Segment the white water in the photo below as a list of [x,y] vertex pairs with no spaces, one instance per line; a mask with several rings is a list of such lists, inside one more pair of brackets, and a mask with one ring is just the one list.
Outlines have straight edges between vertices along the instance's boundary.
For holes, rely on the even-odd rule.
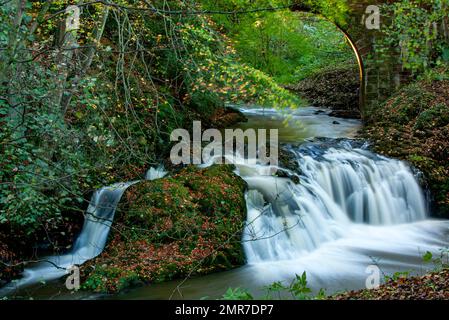
[[294,184],[290,179],[263,175],[266,169],[256,166],[252,167],[253,173],[245,165],[243,178],[247,181],[250,190],[247,194],[247,207],[248,211],[247,224],[243,238],[248,263],[297,259],[319,248],[326,243],[347,236],[350,231],[365,227],[357,224],[365,223],[371,225],[392,225],[420,221],[426,218],[426,208],[424,196],[410,169],[402,162],[377,156],[366,150],[348,146],[323,150],[321,155],[315,155],[310,151],[317,147],[313,145],[309,148],[297,148],[295,152],[300,168],[300,184]]
[[130,182],[128,183],[118,183],[95,191],[93,195],[85,216],[85,221],[81,232],[75,242],[72,251],[66,254],[51,256],[40,259],[40,261],[30,268],[26,268],[23,273],[21,279],[14,281],[0,291],[0,295],[4,295],[16,290],[38,282],[43,282],[59,278],[63,276],[67,273],[67,269],[75,265],[79,265],[95,257],[101,253],[104,248],[117,205],[123,193],[128,187],[137,182]]
[[[301,146],[291,146],[290,150],[294,153],[299,166],[298,173],[282,168],[292,175],[300,175],[300,184],[295,184],[290,179],[272,176],[279,167],[266,166],[236,159],[236,172],[248,183],[249,189],[246,195],[247,205],[247,221],[242,240],[247,262],[247,266],[216,280],[227,286],[258,288],[276,281],[290,281],[295,275],[306,271],[310,286],[314,289],[327,288],[329,293],[339,290],[363,288],[367,277],[367,266],[377,265],[385,276],[400,271],[408,271],[416,275],[434,267],[432,264],[424,264],[422,255],[429,250],[436,258],[449,244],[449,222],[433,220],[428,217],[426,200],[414,174],[406,163],[374,154],[361,145],[352,147],[350,141],[327,140],[306,143]],[[195,288],[197,282],[193,280],[185,285]]]
[[154,180],[159,179],[165,177],[168,173],[163,166],[160,166],[156,168],[152,167],[148,170],[145,176],[145,179],[148,180]]
[[[315,292],[324,287],[329,295],[337,291],[364,288],[368,275],[367,268],[374,265],[380,267],[381,277],[403,271],[419,274],[435,267],[432,263],[424,263],[423,256],[427,251],[440,258],[441,250],[449,246],[449,221],[430,220],[425,198],[412,171],[406,163],[377,155],[367,150],[362,144],[351,141],[327,140],[313,140],[302,145],[290,147],[299,164],[298,172],[283,170],[300,176],[300,184],[293,183],[290,179],[272,176],[280,168],[251,163],[245,163],[244,159],[235,159],[236,172],[248,183],[249,189],[246,195],[247,205],[247,221],[242,241],[247,261],[247,265],[234,270],[190,279],[185,282],[176,281],[140,288],[120,297],[127,299],[151,299],[219,297],[230,287],[239,287],[248,289],[257,296],[262,296],[261,288],[276,281],[283,281],[286,285],[298,274],[307,273],[308,284]],[[212,165],[213,159],[204,166]]]

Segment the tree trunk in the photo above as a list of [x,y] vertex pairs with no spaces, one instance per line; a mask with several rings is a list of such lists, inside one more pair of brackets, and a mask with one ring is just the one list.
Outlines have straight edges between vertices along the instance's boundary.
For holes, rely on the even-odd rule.
[[94,41],[90,45],[90,46],[87,50],[86,58],[82,64],[81,71],[77,74],[72,82],[70,90],[66,93],[62,99],[61,103],[61,107],[64,114],[66,113],[70,104],[73,94],[76,90],[80,82],[85,76],[88,72],[91,66],[96,50],[96,48],[100,42],[104,32],[105,27],[109,14],[109,7],[105,6],[103,10],[102,17],[100,22],[96,28],[94,32]]
[[25,135],[25,128],[23,125],[23,119],[25,115],[25,109],[21,103],[20,86],[21,83],[20,76],[23,66],[16,61],[21,59],[18,49],[23,41],[19,34],[27,2],[26,0],[18,0],[14,2],[12,1],[5,5],[16,6],[16,13],[11,26],[11,31],[9,35],[7,56],[2,73],[3,78],[1,81],[8,84],[8,99],[9,109],[8,118],[9,124],[13,129],[12,134],[12,138],[16,140],[21,140]]

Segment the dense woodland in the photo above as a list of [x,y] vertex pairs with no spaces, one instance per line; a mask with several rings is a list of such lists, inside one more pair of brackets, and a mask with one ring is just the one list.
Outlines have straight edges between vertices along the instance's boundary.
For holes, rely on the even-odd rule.
[[[358,71],[355,56],[344,35],[334,24],[344,25],[348,7],[344,0],[302,2],[323,15],[291,11],[292,1],[276,0],[188,0],[50,1],[0,0],[0,260],[0,279],[6,281],[18,276],[25,262],[47,252],[63,252],[69,248],[82,225],[84,214],[94,190],[111,183],[142,178],[149,167],[158,165],[166,159],[172,145],[169,140],[170,132],[177,128],[190,128],[192,120],[201,120],[208,127],[223,127],[226,123],[227,105],[254,104],[281,109],[302,107],[311,103],[332,107],[332,102],[351,97],[343,104],[357,107]],[[449,5],[447,0],[403,0],[384,6],[393,19],[374,49],[387,54],[396,49],[404,70],[410,74],[410,83],[420,81],[426,84],[403,88],[396,100],[387,101],[371,119],[364,135],[374,141],[380,152],[410,161],[427,174],[438,211],[443,215],[449,212],[448,147],[449,105],[449,34],[448,27]],[[141,273],[131,275],[109,271],[89,277],[86,288],[99,291],[116,291],[127,285],[121,278],[151,282],[175,277],[189,266],[177,263],[157,266],[141,266]],[[169,190],[174,197],[189,192],[196,195],[191,205],[196,208],[220,207],[220,199],[211,198],[207,205],[201,199],[210,191],[177,187],[175,180],[157,190]],[[235,208],[226,208],[237,215],[242,210],[241,186],[225,169],[224,182],[230,191],[226,199],[235,202]],[[66,32],[67,8],[71,3],[81,7],[80,28]],[[230,268],[241,263],[240,257],[226,262],[210,261],[198,274]],[[129,244],[120,244],[115,237],[114,253],[108,252],[110,264],[124,258],[117,250],[130,251]],[[217,181],[206,172],[187,173],[191,179],[209,179],[212,186]],[[211,245],[192,238],[200,257]],[[180,221],[176,232],[181,232],[193,221]],[[143,226],[140,215],[130,215],[126,218]],[[138,264],[139,256],[136,252],[128,254],[128,260]],[[171,204],[162,198],[162,203],[152,203],[158,209]],[[160,254],[172,252],[174,246],[162,247]],[[159,238],[149,242],[152,247],[167,240]],[[223,235],[222,230],[210,228],[212,235]],[[324,101],[320,92],[334,92]],[[100,277],[108,277],[109,282],[99,283]],[[209,221],[198,218],[197,223],[203,224]],[[178,255],[188,255],[183,247]],[[329,84],[328,79],[335,79],[336,84]],[[340,88],[350,88],[346,94]],[[133,193],[127,198],[136,200]]]

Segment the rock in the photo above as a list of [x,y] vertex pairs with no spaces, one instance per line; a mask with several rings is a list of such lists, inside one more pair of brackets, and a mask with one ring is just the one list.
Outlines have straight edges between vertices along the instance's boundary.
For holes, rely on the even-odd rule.
[[329,113],[329,116],[341,118],[350,119],[360,119],[361,117],[361,115],[359,111],[357,110],[334,110]]
[[331,122],[335,125],[339,125],[341,123],[337,121],[335,121]]
[[241,122],[246,122],[247,120],[246,116],[241,112],[237,109],[230,107],[222,107],[224,108],[219,108],[214,112],[210,118],[210,122],[209,126],[212,128],[229,128]]
[[416,81],[402,88],[377,108],[373,109],[366,122],[367,124],[363,132],[363,137],[373,142],[373,147],[375,151],[384,155],[407,161],[422,172],[425,179],[420,179],[424,188],[428,189],[431,195],[431,214],[439,218],[449,218],[449,91],[449,70],[434,70],[434,79]]
[[230,269],[244,264],[244,257],[241,244],[241,236],[246,216],[246,206],[244,195],[246,184],[242,179],[233,173],[234,167],[229,165],[216,165],[202,170],[193,166],[186,167],[174,176],[152,181],[146,181],[130,187],[125,193],[120,203],[116,214],[115,231],[110,235],[111,241],[102,254],[86,264],[98,266],[94,269],[83,268],[84,289],[107,292],[117,292],[136,283],[153,283],[186,276],[203,274]]
[[300,180],[299,176],[298,176],[295,174],[291,174],[287,171],[286,170],[278,169],[275,174],[275,176],[283,178],[287,178],[289,179],[296,184],[299,184]]
[[299,166],[294,154],[289,150],[289,146],[287,145],[281,145],[279,149],[279,165],[282,167],[294,172],[299,172]]

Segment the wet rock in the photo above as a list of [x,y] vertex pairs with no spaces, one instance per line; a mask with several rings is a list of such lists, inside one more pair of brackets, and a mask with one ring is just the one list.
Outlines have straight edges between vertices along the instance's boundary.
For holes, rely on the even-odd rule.
[[290,146],[288,145],[281,145],[279,149],[279,165],[282,167],[294,172],[298,172],[299,170],[299,166],[295,155],[290,149],[289,151]]
[[241,122],[245,122],[248,120],[244,114],[237,109],[232,107],[222,107],[224,108],[219,108],[214,112],[210,118],[210,122],[209,126],[212,128],[229,128]]
[[300,180],[299,176],[295,174],[292,174],[285,170],[279,169],[278,169],[275,174],[275,176],[283,178],[287,178],[290,179],[293,183],[298,184],[299,184]]
[[360,119],[361,117],[359,110],[334,110],[329,113],[329,116],[341,118],[350,119]]

